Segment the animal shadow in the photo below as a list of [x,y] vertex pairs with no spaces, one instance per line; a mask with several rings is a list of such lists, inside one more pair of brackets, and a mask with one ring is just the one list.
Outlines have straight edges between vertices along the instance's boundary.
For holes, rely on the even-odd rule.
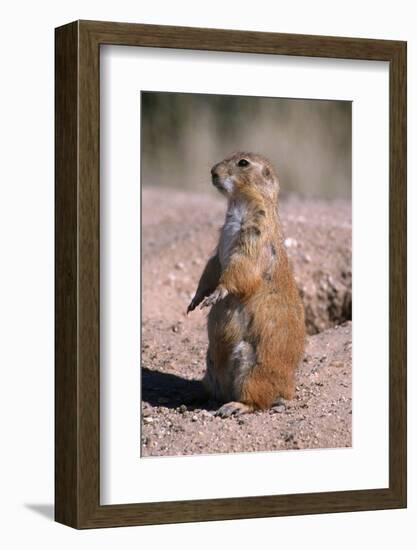
[[173,374],[141,367],[142,393],[142,401],[149,403],[152,406],[163,406],[169,408],[176,408],[182,405],[186,405],[188,409],[205,408],[213,408],[213,403],[209,401],[206,394],[202,383],[198,380],[189,380]]

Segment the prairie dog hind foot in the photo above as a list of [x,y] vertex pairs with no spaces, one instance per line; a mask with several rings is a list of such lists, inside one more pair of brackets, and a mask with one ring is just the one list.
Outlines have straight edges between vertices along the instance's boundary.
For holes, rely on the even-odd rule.
[[241,402],[232,401],[223,405],[216,411],[215,416],[218,416],[222,418],[227,418],[233,416],[239,416],[239,415],[252,412],[254,410],[253,406],[248,405]]

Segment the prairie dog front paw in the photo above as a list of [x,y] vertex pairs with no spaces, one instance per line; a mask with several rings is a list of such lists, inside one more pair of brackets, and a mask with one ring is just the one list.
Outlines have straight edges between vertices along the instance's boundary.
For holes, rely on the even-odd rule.
[[201,310],[202,308],[212,306],[217,303],[221,300],[225,298],[229,293],[227,289],[223,286],[219,285],[214,292],[204,299],[200,306]]

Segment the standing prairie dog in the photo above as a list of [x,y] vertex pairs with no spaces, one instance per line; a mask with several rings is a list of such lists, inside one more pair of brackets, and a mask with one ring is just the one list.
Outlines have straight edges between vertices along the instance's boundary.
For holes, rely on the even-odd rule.
[[208,334],[207,369],[203,382],[211,397],[225,404],[218,411],[219,416],[228,416],[271,407],[279,398],[292,399],[295,391],[294,373],[304,351],[305,340],[304,311],[284,246],[282,230],[278,214],[279,181],[270,162],[260,155],[249,153],[238,153],[214,166],[211,171],[213,184],[228,200],[227,212],[215,253],[208,261],[187,312],[195,309],[201,303],[201,307],[212,306],[208,316]]

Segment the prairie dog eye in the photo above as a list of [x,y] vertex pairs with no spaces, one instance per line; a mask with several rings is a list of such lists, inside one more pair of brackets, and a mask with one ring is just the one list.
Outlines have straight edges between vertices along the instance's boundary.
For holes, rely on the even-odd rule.
[[240,167],[245,167],[249,165],[250,163],[246,159],[242,159],[238,161],[237,165]]

